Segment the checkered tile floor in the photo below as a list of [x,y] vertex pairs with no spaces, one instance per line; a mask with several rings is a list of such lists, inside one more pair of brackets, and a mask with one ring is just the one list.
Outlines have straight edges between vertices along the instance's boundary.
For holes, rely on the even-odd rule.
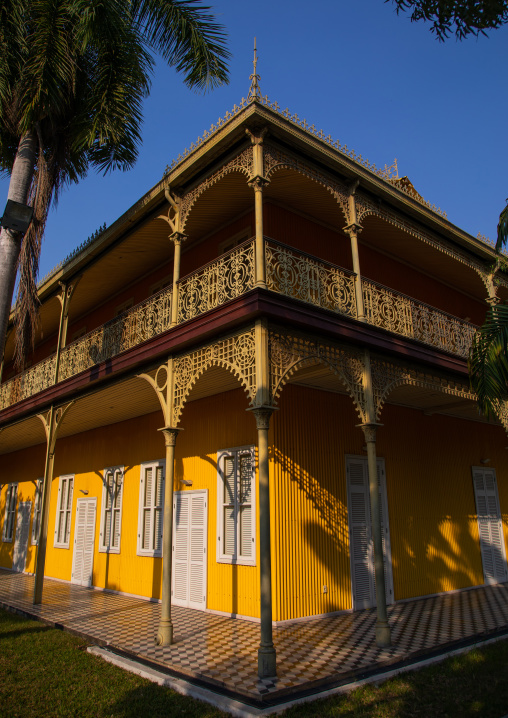
[[86,635],[90,641],[105,644],[164,666],[174,672],[251,701],[275,700],[290,695],[343,682],[359,675],[473,640],[508,630],[508,584],[481,587],[453,594],[399,603],[389,608],[389,620],[392,630],[392,646],[387,649],[377,648],[374,641],[376,611],[368,610],[320,619],[311,619],[274,629],[274,640],[277,652],[278,678],[260,681],[257,677],[257,650],[259,638],[259,624],[179,607],[172,607],[176,641],[171,647],[159,647],[154,644],[161,605],[139,599],[112,594],[45,579],[43,605],[32,605],[33,577],[0,570],[0,605],[11,607]]

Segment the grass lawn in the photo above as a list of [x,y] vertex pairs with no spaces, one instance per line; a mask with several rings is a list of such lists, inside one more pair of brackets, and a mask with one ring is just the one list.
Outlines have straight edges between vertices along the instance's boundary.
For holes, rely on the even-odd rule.
[[[0,716],[7,718],[23,717],[84,716],[140,718],[162,716],[217,717],[226,715],[204,703],[187,698],[119,669],[86,652],[86,642],[69,634],[0,610]],[[300,716],[320,716],[399,718],[469,717],[500,718],[508,713],[508,641],[500,641],[481,650],[477,649],[420,671],[405,674],[378,686],[370,685],[346,695],[297,706],[283,714],[289,718]]]

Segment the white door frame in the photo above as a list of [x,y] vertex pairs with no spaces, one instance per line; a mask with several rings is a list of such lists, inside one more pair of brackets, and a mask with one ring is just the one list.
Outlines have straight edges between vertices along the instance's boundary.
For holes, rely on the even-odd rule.
[[[71,583],[74,583],[78,585],[85,585],[81,580],[79,581],[74,579],[74,575],[76,564],[76,553],[78,529],[78,515],[79,507],[84,504],[94,504],[94,517],[92,541],[92,560],[90,574],[90,582],[86,585],[91,586],[91,579],[93,568],[93,560],[95,549],[95,537],[97,513],[97,500],[96,496],[91,498],[78,498],[76,504],[76,513],[74,533],[74,543],[72,564]],[[86,524],[85,526],[85,539],[86,537]]]
[[[348,527],[350,560],[351,596],[353,611],[376,606],[374,571],[374,563],[372,529],[372,522],[370,506],[370,498],[368,472],[368,462],[366,456],[362,456],[346,454],[346,474],[348,513]],[[366,481],[366,499],[368,503],[370,523],[367,525],[369,546],[368,555],[369,571],[371,575],[371,591],[372,599],[367,607],[363,602],[360,606],[358,600],[354,600],[354,564],[352,530],[350,523],[351,508],[351,494],[349,476],[349,461],[363,462]],[[386,602],[390,604],[394,603],[393,575],[390,536],[385,464],[384,458],[377,457],[377,465],[380,487],[381,509],[383,524],[383,531],[382,536],[384,545]]]

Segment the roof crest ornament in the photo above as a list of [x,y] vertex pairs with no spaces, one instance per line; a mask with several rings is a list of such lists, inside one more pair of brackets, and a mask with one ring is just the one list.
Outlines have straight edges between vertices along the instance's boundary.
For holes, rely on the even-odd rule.
[[261,99],[261,93],[260,89],[259,82],[261,78],[257,73],[257,65],[258,57],[257,59],[256,37],[254,39],[254,49],[253,68],[253,72],[249,78],[251,83],[247,99],[248,101],[259,100]]

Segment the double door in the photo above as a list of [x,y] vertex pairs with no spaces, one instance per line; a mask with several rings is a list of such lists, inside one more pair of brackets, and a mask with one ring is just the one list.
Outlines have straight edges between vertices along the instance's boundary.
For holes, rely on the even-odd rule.
[[172,603],[182,606],[201,609],[206,609],[207,527],[207,491],[184,491],[174,493],[173,510],[173,544]]

